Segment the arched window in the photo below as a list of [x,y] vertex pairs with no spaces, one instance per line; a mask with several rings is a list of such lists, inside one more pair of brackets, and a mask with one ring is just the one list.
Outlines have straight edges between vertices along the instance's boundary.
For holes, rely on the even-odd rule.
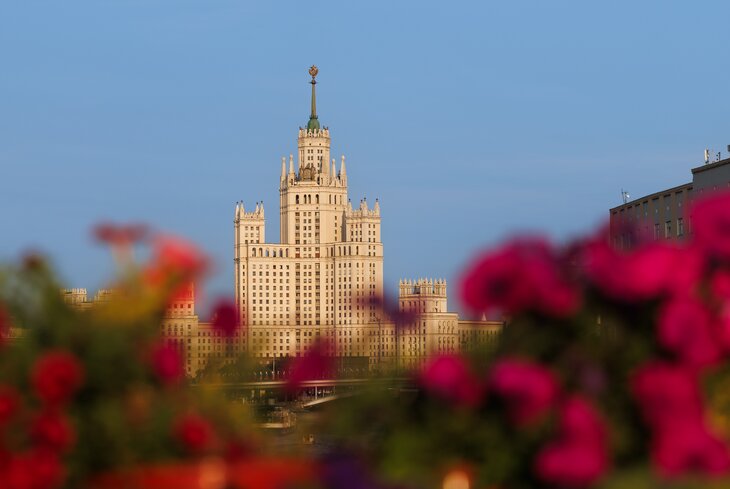
[[356,246],[356,253],[354,254],[359,255],[359,246]]
[[295,197],[295,203],[298,204],[300,203],[299,197],[298,193]]
[[254,247],[252,250],[252,256],[255,257],[256,257],[256,250]]
[[319,201],[319,194],[316,194],[316,204],[317,204],[321,203]]

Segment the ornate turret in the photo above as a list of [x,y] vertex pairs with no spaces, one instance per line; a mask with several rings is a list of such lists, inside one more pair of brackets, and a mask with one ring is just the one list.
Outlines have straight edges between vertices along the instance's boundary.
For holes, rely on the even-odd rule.
[[316,111],[316,90],[315,92],[316,79],[315,79],[318,73],[318,68],[314,65],[312,65],[309,70],[309,74],[310,74],[312,78],[311,82],[312,87],[311,104],[311,111],[310,118],[306,126],[306,129],[311,130],[320,130],[320,125]]

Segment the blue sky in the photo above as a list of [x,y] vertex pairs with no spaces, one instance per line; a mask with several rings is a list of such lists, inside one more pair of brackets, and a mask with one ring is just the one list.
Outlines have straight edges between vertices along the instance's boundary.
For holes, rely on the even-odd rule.
[[98,220],[139,221],[194,239],[218,264],[206,295],[232,294],[233,204],[242,199],[249,210],[262,199],[267,211],[267,239],[278,239],[278,180],[281,156],[295,152],[297,127],[306,123],[309,103],[308,66],[319,65],[318,110],[321,122],[331,128],[334,155],[346,154],[351,198],[356,204],[362,196],[382,201],[386,285],[393,291],[399,277],[445,277],[450,280],[451,304],[456,308],[455,277],[476,251],[519,231],[539,231],[561,241],[594,228],[619,201],[622,187],[636,196],[691,180],[689,169],[701,163],[704,147],[723,152],[730,140],[727,128],[730,31],[730,6],[725,2],[543,2],[390,2],[100,1],[39,2],[30,1],[0,3],[0,260],[11,260],[30,248],[48,252],[68,286],[96,289],[112,276],[110,255],[90,239],[89,229]]

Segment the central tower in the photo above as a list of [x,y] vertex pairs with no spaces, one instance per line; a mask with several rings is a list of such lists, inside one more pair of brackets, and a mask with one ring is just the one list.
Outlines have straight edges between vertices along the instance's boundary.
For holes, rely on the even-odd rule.
[[381,325],[374,305],[383,292],[383,251],[380,234],[380,210],[378,200],[370,209],[364,198],[354,210],[348,197],[345,157],[340,157],[339,172],[331,153],[330,130],[319,122],[316,105],[317,68],[313,66],[308,70],[311,77],[311,111],[307,124],[298,130],[296,163],[293,154],[282,158],[279,188],[280,202],[280,239],[278,244],[265,242],[263,203],[253,212],[245,212],[242,204],[237,204],[234,222],[235,235],[236,295],[244,324],[250,337],[249,347],[254,355],[261,357],[299,356],[315,338],[327,338],[338,356],[375,357],[376,345],[368,340]]

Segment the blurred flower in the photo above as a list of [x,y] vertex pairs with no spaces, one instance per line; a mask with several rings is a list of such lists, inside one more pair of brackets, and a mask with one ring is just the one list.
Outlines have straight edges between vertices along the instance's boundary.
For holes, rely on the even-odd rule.
[[328,355],[328,344],[323,340],[318,340],[301,356],[293,358],[289,366],[289,370],[286,376],[286,382],[285,389],[290,392],[295,391],[300,387],[303,382],[315,379],[330,378],[334,376],[334,361],[332,356]]
[[57,454],[46,450],[34,450],[28,453],[12,455],[5,467],[0,468],[0,486],[4,489],[55,489],[61,486],[65,477],[65,471]]
[[693,473],[700,473],[712,475],[726,474],[730,469],[730,453],[724,442],[708,430],[704,422],[698,418],[677,418],[671,426],[667,426],[655,433],[652,449],[652,459],[664,476],[675,476]]
[[654,362],[643,366],[631,376],[631,390],[638,403],[645,422],[654,428],[671,427],[677,420],[688,419],[699,419],[702,415],[703,409],[699,385],[696,375],[686,367],[660,362]]
[[33,418],[30,431],[33,440],[37,446],[47,448],[59,452],[65,452],[71,448],[75,443],[76,439],[76,433],[70,421],[67,417],[56,410],[46,410]]
[[562,439],[549,444],[539,452],[535,464],[535,471],[540,479],[557,487],[578,488],[589,486],[598,481],[608,468],[607,454],[605,448],[597,444],[592,444],[570,439]]
[[168,236],[157,236],[153,242],[153,265],[159,270],[166,273],[171,274],[181,279],[190,279],[204,272],[208,266],[208,262],[205,256],[191,243],[180,238]]
[[573,440],[580,440],[592,443],[605,444],[607,437],[607,432],[605,424],[601,416],[594,406],[586,399],[577,395],[573,395],[562,402],[560,406],[560,430],[562,435]]
[[185,372],[182,355],[176,348],[161,340],[153,349],[151,355],[151,360],[153,371],[160,381],[165,385],[172,385],[178,383],[184,378]]
[[204,451],[211,446],[214,436],[214,431],[212,425],[204,418],[196,414],[186,414],[181,417],[174,423],[173,432],[174,437],[188,452],[196,454]]
[[[583,263],[587,274],[591,281],[608,297],[625,302],[638,302],[655,298],[677,288],[688,290],[699,277],[701,269],[701,261],[686,258],[694,255],[690,252],[669,244],[656,242],[642,246],[634,251],[620,252],[611,247],[606,240],[599,239],[586,243],[583,249]],[[682,280],[678,280],[678,273],[681,273]]]
[[513,421],[520,425],[529,424],[541,417],[555,404],[559,391],[558,384],[553,374],[543,366],[526,360],[511,358],[501,360],[494,365],[490,374],[490,388],[502,398]]
[[709,281],[711,292],[715,298],[723,302],[730,301],[730,270],[724,268],[713,271]]
[[677,356],[681,361],[695,367],[703,367],[717,363],[721,358],[721,350],[713,331],[713,318],[704,304],[695,299],[684,297],[670,300],[661,307],[657,322],[657,339],[660,345]]
[[696,199],[690,208],[689,212],[692,223],[693,238],[696,244],[713,256],[724,259],[730,258],[730,193],[718,193]]
[[45,353],[33,366],[31,374],[31,381],[37,395],[45,403],[52,406],[66,404],[83,384],[85,373],[82,365],[74,355],[66,351],[57,350]]
[[427,391],[457,404],[473,407],[479,404],[483,397],[484,387],[481,381],[471,372],[467,363],[463,358],[457,355],[441,355],[431,359],[424,367],[419,374],[419,381]]
[[114,246],[127,246],[145,239],[149,231],[148,227],[142,224],[119,225],[107,222],[101,223],[95,226],[92,231],[94,236],[98,241]]
[[20,397],[17,391],[12,387],[5,385],[0,385],[0,428],[4,427],[16,413],[20,404]]
[[216,304],[213,310],[212,321],[213,329],[220,332],[227,337],[232,337],[236,332],[240,326],[239,314],[237,305],[233,301],[226,299],[221,299]]
[[571,396],[560,405],[560,419],[558,439],[550,443],[540,451],[535,462],[535,469],[539,478],[556,486],[572,488],[584,487],[596,483],[609,467],[606,428],[598,412],[587,400],[579,396]]
[[578,290],[563,277],[553,252],[546,241],[534,238],[513,240],[495,252],[487,254],[477,261],[466,274],[461,283],[461,296],[466,305],[473,310],[481,312],[497,310],[510,314],[531,310],[553,317],[567,317],[575,313],[580,305],[580,295]]

